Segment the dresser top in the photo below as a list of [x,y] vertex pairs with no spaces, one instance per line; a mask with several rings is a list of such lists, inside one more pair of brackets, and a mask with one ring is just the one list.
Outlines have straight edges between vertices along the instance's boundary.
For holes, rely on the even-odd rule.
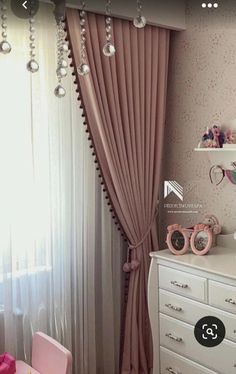
[[235,244],[235,248],[229,248],[218,246],[213,248],[209,251],[207,255],[203,256],[198,256],[194,254],[190,251],[186,254],[177,256],[171,253],[168,249],[150,253],[150,256],[157,259],[163,260],[177,264],[186,266],[192,268],[205,271],[236,280],[236,241]]

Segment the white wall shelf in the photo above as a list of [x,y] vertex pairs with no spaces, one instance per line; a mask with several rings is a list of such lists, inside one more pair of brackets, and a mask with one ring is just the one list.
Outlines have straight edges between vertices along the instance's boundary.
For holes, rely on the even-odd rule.
[[194,151],[201,153],[206,154],[212,166],[213,165],[220,165],[223,167],[228,168],[232,168],[232,162],[236,162],[236,148],[195,148]]
[[217,152],[221,153],[222,151],[222,153],[229,152],[235,152],[236,154],[236,148],[195,148],[194,151],[201,152],[207,152],[212,153]]

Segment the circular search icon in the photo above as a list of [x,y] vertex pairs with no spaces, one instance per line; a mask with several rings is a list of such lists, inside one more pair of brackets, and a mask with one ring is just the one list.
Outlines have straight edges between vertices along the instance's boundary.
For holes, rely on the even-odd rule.
[[208,316],[201,318],[196,324],[194,329],[194,333],[195,337],[199,344],[200,344],[207,347],[213,347],[217,346],[224,340],[226,331],[225,332],[225,327],[222,321],[216,317],[212,316]]

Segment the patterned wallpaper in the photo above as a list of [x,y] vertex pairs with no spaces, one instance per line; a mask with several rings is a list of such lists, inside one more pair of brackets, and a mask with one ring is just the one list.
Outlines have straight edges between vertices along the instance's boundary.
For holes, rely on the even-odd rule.
[[[230,0],[219,1],[219,8],[215,10],[202,9],[199,1],[187,1],[187,30],[182,32],[172,32],[171,43],[166,127],[163,166],[163,180],[175,180],[184,187],[184,203],[191,205],[181,210],[186,213],[168,213],[169,209],[163,205],[182,202],[173,195],[161,200],[160,209],[161,225],[160,223],[161,248],[166,247],[164,240],[166,233],[166,226],[171,223],[180,223],[188,227],[199,221],[206,212],[213,213],[219,217],[225,233],[236,231],[236,187],[225,180],[220,186],[215,187],[211,184],[208,176],[210,163],[206,154],[194,152],[205,128],[215,123],[226,124],[231,120],[236,118],[236,1]],[[189,211],[198,211],[198,213],[189,213]],[[236,161],[236,154],[232,161]]]

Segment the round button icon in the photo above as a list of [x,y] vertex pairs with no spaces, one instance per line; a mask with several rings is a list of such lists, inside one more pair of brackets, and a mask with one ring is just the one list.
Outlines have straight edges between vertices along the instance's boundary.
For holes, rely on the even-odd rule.
[[218,345],[224,340],[225,336],[225,327],[222,321],[216,317],[212,316],[208,316],[201,318],[196,324],[194,329],[194,333],[195,337],[199,344],[200,344],[207,347],[214,347]]
[[39,8],[39,0],[11,0],[11,8],[13,13],[19,18],[23,19],[27,19],[34,16],[37,12]]

